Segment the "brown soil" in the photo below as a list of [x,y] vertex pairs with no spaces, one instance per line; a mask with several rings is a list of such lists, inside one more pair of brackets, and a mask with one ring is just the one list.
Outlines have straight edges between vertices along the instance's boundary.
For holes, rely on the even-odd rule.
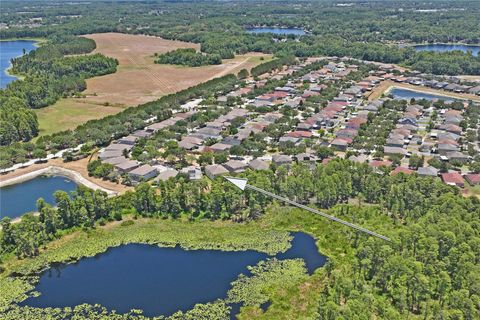
[[180,48],[191,48],[200,49],[198,44],[167,40],[157,37],[116,33],[87,34],[85,37],[95,40],[97,47],[96,52],[115,58],[120,62],[116,73],[94,78],[87,80],[87,90],[83,93],[87,95],[84,101],[98,105],[104,103],[131,106],[140,104],[157,99],[163,95],[182,90],[213,78],[236,72],[243,68],[249,69],[258,63],[255,58],[260,54],[251,54],[239,56],[234,59],[225,60],[222,65],[205,66],[193,68],[169,65],[159,65],[154,63],[154,53],[163,53]]

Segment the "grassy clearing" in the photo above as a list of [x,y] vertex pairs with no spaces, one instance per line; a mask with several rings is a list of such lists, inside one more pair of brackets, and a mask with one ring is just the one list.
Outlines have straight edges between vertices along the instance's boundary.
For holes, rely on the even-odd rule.
[[48,135],[57,132],[75,128],[88,120],[96,119],[113,114],[117,113],[123,110],[126,106],[118,105],[113,106],[109,105],[107,106],[99,104],[87,103],[81,100],[81,98],[64,98],[57,101],[54,105],[35,110],[38,118],[40,131],[39,136]]

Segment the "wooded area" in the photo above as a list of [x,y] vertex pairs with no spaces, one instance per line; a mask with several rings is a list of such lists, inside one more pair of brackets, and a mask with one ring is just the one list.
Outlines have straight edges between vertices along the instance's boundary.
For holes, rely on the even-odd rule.
[[[403,319],[409,314],[436,318],[442,315],[449,318],[475,319],[479,298],[477,289],[480,262],[477,253],[480,241],[478,234],[480,202],[476,197],[463,198],[457,188],[446,185],[437,180],[401,174],[390,176],[387,168],[381,176],[365,164],[357,164],[344,160],[332,160],[326,165],[319,165],[312,171],[308,165],[293,165],[290,170],[286,166],[274,167],[265,171],[249,171],[245,174],[250,184],[307,205],[312,201],[320,208],[332,208],[330,212],[339,217],[363,225],[378,225],[377,230],[392,238],[392,244],[367,237],[349,229],[341,228],[335,229],[349,240],[355,251],[355,260],[343,267],[344,273],[337,271],[334,260],[327,268],[329,275],[326,289],[322,291],[318,319],[348,319],[356,315],[368,316],[374,314],[390,319]],[[81,187],[69,197],[67,193],[59,191],[55,195],[58,208],[53,208],[42,201],[38,201],[39,217],[26,215],[19,224],[11,224],[6,217],[2,222],[3,231],[0,244],[3,254],[13,252],[20,258],[36,255],[42,245],[74,227],[90,228],[111,220],[121,220],[124,215],[131,214],[146,217],[165,217],[177,218],[186,214],[191,219],[231,219],[242,221],[262,215],[271,202],[270,198],[253,191],[241,192],[224,179],[189,181],[180,176],[159,184],[159,191],[145,183],[138,185],[134,192],[108,199],[105,193]],[[388,212],[395,228],[390,229],[375,222]],[[359,205],[344,205],[353,197]]]
[[17,80],[11,83],[4,89],[0,90],[0,145],[8,145],[17,141],[28,141],[38,134],[38,124],[36,116],[31,109],[41,108],[55,103],[58,99],[78,93],[86,89],[85,79],[92,77],[115,72],[117,64],[115,60],[99,54],[89,55],[82,55],[95,50],[95,41],[79,37],[59,35],[52,35],[47,43],[23,56],[12,59],[12,73],[23,76],[23,80]]
[[182,65],[193,67],[197,67],[205,65],[214,65],[223,63],[221,57],[217,54],[205,54],[199,53],[194,49],[186,48],[188,49],[177,49],[160,55],[156,55],[157,59],[156,58],[155,63],[163,64],[167,64]]

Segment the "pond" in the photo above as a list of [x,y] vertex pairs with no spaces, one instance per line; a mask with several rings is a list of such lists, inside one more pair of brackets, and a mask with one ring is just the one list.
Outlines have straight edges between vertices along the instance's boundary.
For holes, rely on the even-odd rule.
[[38,176],[36,178],[16,184],[0,188],[0,218],[7,216],[11,218],[15,218],[21,216],[22,214],[36,210],[36,200],[41,197],[44,198],[47,203],[54,204],[54,200],[53,193],[58,190],[62,190],[68,192],[75,190],[77,186],[75,182],[63,176]]
[[[186,311],[193,308],[195,304],[211,302],[225,298],[231,284],[241,273],[249,275],[247,266],[252,266],[269,257],[267,254],[255,251],[186,250],[179,247],[171,248],[142,244],[130,244],[110,249],[94,257],[85,258],[74,264],[61,264],[42,273],[38,284],[35,289],[40,292],[41,296],[28,298],[21,304],[37,307],[72,307],[83,303],[100,304],[109,309],[113,309],[123,314],[131,309],[143,309],[146,316],[170,315],[179,310]],[[304,233],[295,233],[291,248],[284,253],[276,255],[277,259],[303,258],[310,273],[325,264],[327,258],[319,253],[314,238]],[[238,310],[238,306],[234,306],[231,310]]]
[[36,41],[19,40],[17,41],[0,41],[0,69],[1,74],[0,81],[0,88],[6,88],[7,84],[17,79],[16,77],[8,74],[7,69],[11,67],[10,59],[23,55],[24,49],[27,53],[36,48]]
[[473,56],[478,56],[480,51],[480,45],[473,45],[453,44],[427,44],[423,45],[415,45],[414,47],[416,51],[427,51],[444,52],[458,50],[466,53],[468,51],[472,51]]
[[389,94],[393,95],[394,98],[400,100],[409,100],[412,98],[419,100],[424,99],[432,101],[433,100],[444,100],[445,102],[449,102],[457,100],[457,99],[451,97],[445,96],[426,93],[407,89],[399,88],[394,87],[393,89],[389,91]]
[[256,34],[269,33],[279,35],[304,35],[306,34],[305,30],[296,28],[285,28],[265,27],[258,27],[254,28],[248,28],[246,32]]

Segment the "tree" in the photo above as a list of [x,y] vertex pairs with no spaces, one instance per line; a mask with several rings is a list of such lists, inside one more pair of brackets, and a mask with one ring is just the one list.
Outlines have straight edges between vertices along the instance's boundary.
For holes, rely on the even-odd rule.
[[238,74],[237,76],[239,80],[240,78],[241,80],[246,78],[250,75],[249,74],[248,70],[244,69],[241,69]]
[[423,156],[421,157],[415,154],[412,154],[409,159],[409,167],[413,169],[418,169],[418,168],[423,166],[424,162],[424,160]]

